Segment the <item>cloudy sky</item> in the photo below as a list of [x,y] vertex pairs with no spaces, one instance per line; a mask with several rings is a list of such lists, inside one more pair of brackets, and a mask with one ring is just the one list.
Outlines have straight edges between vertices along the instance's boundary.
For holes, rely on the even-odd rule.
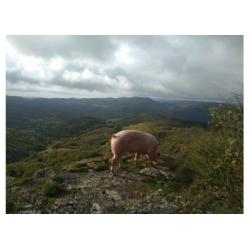
[[172,99],[187,99],[220,100],[230,98],[233,93],[243,94],[243,36],[237,36],[7,36],[6,51],[6,67],[7,95],[35,97],[109,97],[132,96],[145,96]]

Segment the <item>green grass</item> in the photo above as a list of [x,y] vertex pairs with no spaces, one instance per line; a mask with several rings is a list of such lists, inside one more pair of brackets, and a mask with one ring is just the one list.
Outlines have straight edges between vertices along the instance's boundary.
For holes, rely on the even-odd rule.
[[16,206],[14,201],[7,201],[6,206],[6,213],[9,214],[14,214],[18,212],[18,210]]
[[[170,197],[182,196],[186,202],[180,204],[180,211],[184,213],[196,213],[209,211],[220,213],[239,213],[243,211],[243,149],[242,116],[239,109],[230,109],[215,111],[211,126],[207,128],[196,126],[186,126],[166,121],[152,121],[142,122],[131,125],[119,123],[119,129],[137,129],[154,134],[160,142],[159,148],[161,155],[160,166],[169,168],[172,177],[164,182],[155,180],[143,183],[139,181],[128,186],[129,191],[135,189],[151,192],[160,188]],[[34,154],[28,158],[14,163],[7,164],[7,176],[11,176],[8,188],[15,186],[20,187],[33,181],[32,176],[38,169],[50,167],[55,170],[57,177],[47,183],[43,189],[45,197],[53,197],[62,194],[61,186],[64,172],[79,173],[86,173],[90,170],[87,164],[80,164],[81,160],[89,159],[95,171],[99,172],[108,170],[110,163],[103,158],[103,154],[110,152],[110,139],[115,127],[115,121],[108,127],[103,127],[87,131],[80,135],[61,139],[49,146],[47,150]],[[136,166],[132,155],[124,155],[122,170],[140,171],[146,163],[146,159],[141,158]],[[14,195],[7,192],[10,201],[15,204],[15,199],[19,191]],[[9,212],[17,209],[9,202]],[[95,159],[91,160],[92,156],[101,159]]]
[[16,179],[7,186],[7,188],[9,188],[15,186],[20,186],[30,183],[32,183],[33,179],[34,178],[28,177],[21,177],[17,179]]
[[103,162],[99,162],[96,164],[95,171],[99,171],[97,172],[107,170],[109,169],[108,162],[106,161],[101,161]]
[[62,176],[57,176],[53,178],[53,181],[57,182],[58,184],[62,184],[64,181],[64,177]]
[[75,173],[81,172],[86,173],[88,172],[88,166],[86,164],[76,163],[72,165],[68,168],[69,173],[70,172]]
[[65,193],[65,191],[61,186],[60,184],[54,181],[50,180],[46,182],[45,182],[43,186],[43,192],[45,196],[50,197],[57,197]]

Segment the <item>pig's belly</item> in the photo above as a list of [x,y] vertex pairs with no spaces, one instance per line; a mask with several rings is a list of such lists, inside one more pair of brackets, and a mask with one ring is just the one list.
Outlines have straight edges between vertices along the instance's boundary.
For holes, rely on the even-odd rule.
[[132,146],[132,147],[125,148],[124,151],[130,153],[136,153],[143,154],[147,154],[147,148],[143,147],[144,148],[136,146]]

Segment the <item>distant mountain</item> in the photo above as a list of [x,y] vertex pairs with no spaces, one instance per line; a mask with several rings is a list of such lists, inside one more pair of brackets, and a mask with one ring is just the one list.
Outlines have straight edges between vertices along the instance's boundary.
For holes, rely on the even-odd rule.
[[104,98],[85,98],[81,99],[71,98],[67,99],[61,98],[26,98],[10,96],[6,96],[6,115],[7,127],[9,127],[21,129],[29,127],[39,126],[39,121],[50,123],[54,121],[73,119],[83,117],[93,117],[103,119],[113,119],[131,116],[148,115],[159,117],[172,118],[187,121],[191,121],[205,123],[208,121],[208,108],[212,106],[217,106],[221,104],[208,102],[186,101],[156,101],[149,98],[142,97]]
[[174,101],[175,100],[171,101],[161,101],[162,106],[164,106],[165,110],[169,117],[185,121],[190,121],[203,123],[207,123],[209,119],[209,108],[213,107],[217,107],[223,104],[219,103],[211,102],[191,101],[182,101],[178,100]]

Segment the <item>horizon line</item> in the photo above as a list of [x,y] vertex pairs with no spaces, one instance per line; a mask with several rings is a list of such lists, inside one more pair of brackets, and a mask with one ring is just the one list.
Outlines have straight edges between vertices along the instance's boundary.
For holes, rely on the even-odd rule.
[[[112,99],[131,98],[146,98],[151,99],[151,100],[160,102],[163,101],[187,101],[206,102],[226,103],[232,103],[233,101],[229,99],[220,100],[216,99],[208,99],[194,98],[190,98],[170,97],[164,97],[144,96],[130,96],[110,97],[42,97],[36,96],[38,97],[33,96],[33,97],[28,96],[24,96],[10,95],[6,94],[6,97],[15,97],[27,99],[79,99],[77,100],[84,99]],[[242,97],[241,97],[242,99],[244,98]]]

